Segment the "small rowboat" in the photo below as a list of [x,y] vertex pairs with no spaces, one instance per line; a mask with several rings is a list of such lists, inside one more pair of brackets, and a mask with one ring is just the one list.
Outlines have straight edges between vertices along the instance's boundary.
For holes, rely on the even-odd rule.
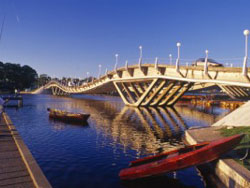
[[49,112],[49,117],[53,119],[59,120],[67,122],[77,122],[79,123],[84,122],[82,123],[86,122],[90,115],[91,114],[77,113],[72,113],[56,109],[52,109],[48,108],[47,109]]
[[120,171],[119,175],[122,180],[130,180],[152,176],[158,175],[186,168],[193,166],[198,165],[212,161],[219,158],[223,154],[231,150],[239,144],[244,135],[245,134],[240,134],[210,142],[206,142],[194,145],[189,146],[179,149],[166,152],[153,156],[146,157],[135,161],[131,162],[129,168],[123,169]]

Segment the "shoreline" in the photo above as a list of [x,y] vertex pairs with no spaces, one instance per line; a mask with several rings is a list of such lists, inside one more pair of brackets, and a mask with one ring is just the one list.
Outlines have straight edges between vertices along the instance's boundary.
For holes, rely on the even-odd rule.
[[[241,188],[250,187],[250,171],[249,171],[241,165],[232,159],[222,158],[223,159],[219,159],[214,163],[210,163],[208,164],[212,164],[209,170],[211,170],[225,186],[226,187],[234,187]],[[185,131],[185,140],[189,145],[196,144],[202,142],[215,140],[224,137],[220,134],[219,129],[223,127],[209,127],[205,128],[195,129]]]

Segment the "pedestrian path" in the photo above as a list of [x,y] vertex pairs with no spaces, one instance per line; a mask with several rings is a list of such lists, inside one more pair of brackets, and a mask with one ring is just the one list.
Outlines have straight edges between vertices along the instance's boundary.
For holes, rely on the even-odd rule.
[[0,118],[0,188],[32,188],[39,187],[50,188],[51,186],[47,180],[26,146],[19,135],[14,126],[8,117],[6,113],[3,113]]

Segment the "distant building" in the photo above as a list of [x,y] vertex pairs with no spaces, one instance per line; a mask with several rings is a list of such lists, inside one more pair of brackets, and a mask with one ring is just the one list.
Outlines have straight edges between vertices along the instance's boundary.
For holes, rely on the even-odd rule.
[[[208,66],[219,67],[223,67],[223,64],[219,63],[212,59],[208,58],[208,62],[207,60]],[[205,60],[205,58],[201,58],[197,59],[194,63],[193,61],[192,66],[204,66]]]

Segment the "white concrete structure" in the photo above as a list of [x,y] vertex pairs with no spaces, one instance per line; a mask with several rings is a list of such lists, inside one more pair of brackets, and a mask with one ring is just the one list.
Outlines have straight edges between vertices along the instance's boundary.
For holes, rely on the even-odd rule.
[[233,127],[246,126],[250,126],[250,118],[249,114],[250,110],[250,101],[248,102],[232,112],[220,120],[218,121],[214,124],[211,126],[224,126]]
[[126,66],[110,72],[96,80],[83,86],[76,87],[72,86],[68,87],[62,85],[58,82],[52,81],[45,86],[44,89],[52,89],[52,93],[55,95],[59,95],[79,93],[86,94],[103,94],[117,91],[126,105],[137,106],[163,106],[167,105],[169,106],[174,105],[177,101],[186,91],[214,85],[218,85],[220,87],[229,95],[234,98],[246,99],[250,99],[250,82],[241,72],[241,68],[221,67],[208,67],[208,71],[207,75],[204,75],[204,67],[184,66],[179,66],[179,72],[177,72],[175,66],[166,65],[156,64],[143,64],[140,68],[138,65]]

